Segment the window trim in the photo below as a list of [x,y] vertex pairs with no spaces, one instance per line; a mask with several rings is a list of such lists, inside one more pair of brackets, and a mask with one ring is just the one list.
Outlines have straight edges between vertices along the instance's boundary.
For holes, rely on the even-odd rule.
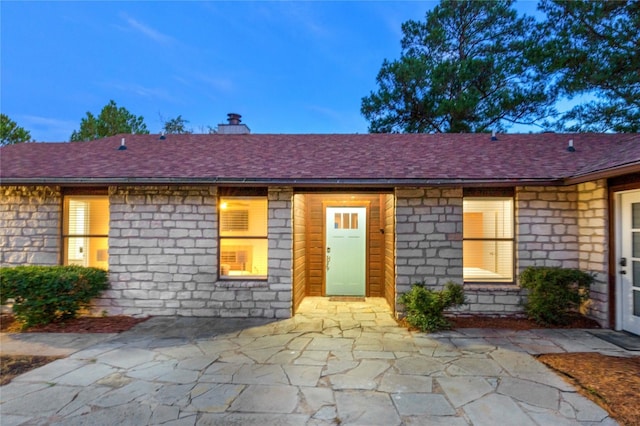
[[68,208],[65,208],[68,199],[76,197],[80,197],[101,198],[106,199],[109,209],[111,204],[108,194],[108,188],[92,187],[90,188],[64,188],[61,195],[61,218],[59,227],[60,241],[60,252],[59,261],[60,265],[68,265],[68,255],[67,251],[70,238],[84,238],[88,239],[95,238],[106,238],[107,242],[107,271],[110,265],[108,252],[109,250],[109,232],[111,227],[110,210],[107,225],[107,234],[95,234],[91,233],[85,234],[71,234],[68,230],[65,233],[65,224],[69,220],[68,216],[69,212]]
[[[463,223],[462,242],[464,247],[464,241],[491,241],[498,242],[503,241],[511,242],[512,246],[511,265],[511,280],[499,281],[479,281],[477,278],[468,280],[464,278],[464,266],[463,269],[463,283],[471,285],[488,286],[500,285],[505,286],[516,284],[516,212],[515,193],[514,188],[465,188],[463,191]],[[476,199],[484,199],[482,198],[494,199],[501,198],[506,199],[510,199],[512,203],[511,232],[512,238],[502,238],[464,238],[464,200],[469,198]],[[464,263],[464,248],[463,250],[463,265]]]
[[[217,258],[218,262],[217,273],[219,281],[267,281],[269,272],[268,263],[269,259],[268,255],[269,247],[268,224],[269,218],[269,208],[268,195],[258,188],[251,191],[220,191],[218,195],[217,205],[218,219],[218,249]],[[222,204],[221,199],[234,198],[248,200],[260,200],[265,201],[267,205],[266,220],[266,227],[264,235],[222,236]],[[267,275],[241,275],[235,276],[222,274],[222,240],[264,240],[267,244],[267,257],[266,261],[267,267]]]

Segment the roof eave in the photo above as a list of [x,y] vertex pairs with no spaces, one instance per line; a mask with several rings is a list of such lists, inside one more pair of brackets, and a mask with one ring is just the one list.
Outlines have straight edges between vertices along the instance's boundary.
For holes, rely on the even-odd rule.
[[564,185],[570,185],[582,183],[599,179],[606,179],[634,173],[640,173],[640,162],[634,162],[634,163],[603,169],[590,171],[586,173],[575,175],[564,180]]
[[428,186],[453,186],[476,187],[488,186],[555,185],[563,185],[563,179],[534,178],[504,179],[475,179],[453,178],[423,179],[411,178],[407,179],[387,178],[374,179],[370,178],[324,178],[320,179],[306,178],[280,178],[274,179],[252,178],[62,178],[52,177],[50,178],[2,178],[0,186],[10,186],[23,185],[27,186],[44,185],[75,186],[124,185],[199,185],[254,186],[258,185],[267,186],[320,187],[405,187]]

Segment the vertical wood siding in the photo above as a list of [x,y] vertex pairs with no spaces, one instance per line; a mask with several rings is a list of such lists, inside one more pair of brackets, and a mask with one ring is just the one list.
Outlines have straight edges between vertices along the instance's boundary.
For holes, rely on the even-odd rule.
[[293,215],[294,216],[293,227],[293,311],[296,312],[299,305],[306,294],[307,286],[307,237],[306,212],[307,208],[305,195],[299,194],[294,196]]
[[396,296],[395,283],[395,237],[394,233],[395,229],[395,225],[394,221],[395,215],[395,206],[394,197],[391,193],[384,196],[385,205],[384,203],[384,249],[385,253],[384,258],[384,280],[385,286],[384,295],[390,307],[394,308],[394,315],[396,305],[395,300]]

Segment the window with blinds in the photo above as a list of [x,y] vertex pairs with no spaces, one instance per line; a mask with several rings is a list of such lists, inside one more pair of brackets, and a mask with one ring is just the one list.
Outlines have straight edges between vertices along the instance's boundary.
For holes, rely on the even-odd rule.
[[248,210],[230,210],[226,211],[224,215],[221,215],[220,228],[223,233],[236,231],[241,232],[249,230],[249,214]]
[[268,233],[267,228],[268,206],[266,197],[221,197],[219,201],[219,222],[220,252],[219,257],[220,277],[226,279],[267,279],[268,252]]
[[465,197],[463,201],[463,276],[465,282],[512,282],[514,278],[514,205],[512,197]]
[[75,265],[108,269],[108,243],[109,221],[109,202],[107,196],[64,196],[63,241],[63,261],[65,265]]

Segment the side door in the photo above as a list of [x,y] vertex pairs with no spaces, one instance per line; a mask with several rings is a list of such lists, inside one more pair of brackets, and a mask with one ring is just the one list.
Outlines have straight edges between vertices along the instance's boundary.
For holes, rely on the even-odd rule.
[[326,218],[325,253],[325,295],[330,296],[366,296],[366,290],[366,211],[366,207],[326,207],[325,214]]
[[640,191],[624,192],[619,195],[619,220],[617,224],[617,238],[619,243],[617,249],[618,259],[616,259],[618,264],[617,271],[618,308],[621,328],[632,333],[640,335]]

